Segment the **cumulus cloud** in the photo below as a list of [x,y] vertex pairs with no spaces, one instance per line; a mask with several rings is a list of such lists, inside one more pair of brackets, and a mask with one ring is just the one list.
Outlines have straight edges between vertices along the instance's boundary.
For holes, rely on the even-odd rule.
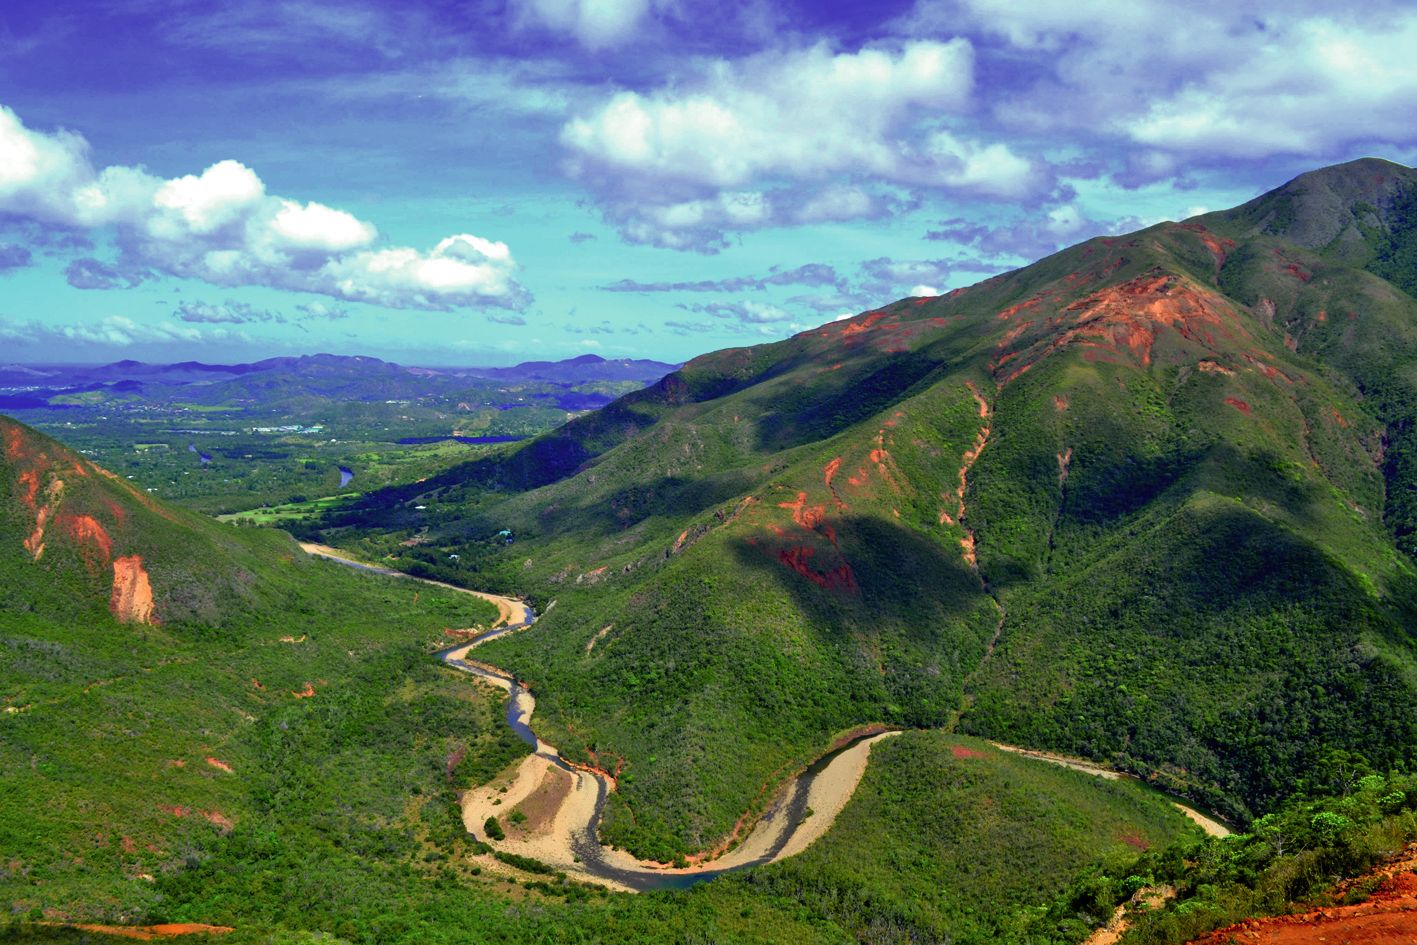
[[1417,66],[1409,52],[1417,46],[1417,7],[1387,0],[1344,8],[1317,0],[1190,3],[1183,17],[1165,0],[1139,0],[1126,4],[1089,0],[1065,4],[1022,4],[1005,0],[919,0],[912,13],[895,25],[905,36],[939,30],[976,32],[996,37],[1014,52],[1027,54],[1026,82],[998,95],[993,113],[1007,125],[1023,131],[1106,133],[1140,149],[1126,159],[1125,184],[1155,180],[1174,172],[1174,154],[1191,163],[1290,155],[1324,159],[1411,127],[1411,103],[1417,94]]
[[912,203],[916,192],[929,190],[1012,200],[1032,198],[1053,184],[1046,169],[1003,144],[976,141],[944,123],[967,110],[973,87],[974,49],[966,39],[912,40],[893,47],[838,53],[824,45],[712,63],[696,81],[645,94],[623,90],[565,125],[561,133],[569,174],[590,186],[625,239],[673,248],[712,251],[722,247],[725,233],[771,226],[881,217]]
[[72,132],[45,133],[26,128],[14,112],[0,107],[0,210],[44,224],[75,228],[113,227],[122,256],[117,268],[94,260],[79,260],[69,273],[70,283],[83,288],[106,288],[142,280],[148,270],[227,286],[262,285],[399,308],[446,310],[467,306],[522,307],[529,297],[515,277],[517,266],[507,245],[469,234],[449,236],[429,250],[378,246],[375,226],[337,208],[270,195],[255,172],[234,160],[219,161],[199,174],[163,180],[135,167],[113,166],[97,171],[90,162],[88,143]]

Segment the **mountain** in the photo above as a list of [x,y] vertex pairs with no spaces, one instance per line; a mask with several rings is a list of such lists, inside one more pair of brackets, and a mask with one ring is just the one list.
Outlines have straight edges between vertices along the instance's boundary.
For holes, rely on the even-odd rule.
[[319,354],[271,358],[251,363],[219,365],[191,361],[172,364],[151,364],[130,360],[103,365],[0,365],[0,405],[12,410],[71,409],[75,394],[101,394],[95,405],[115,394],[120,405],[139,392],[147,405],[163,403],[235,404],[295,412],[313,410],[332,401],[379,402],[392,399],[417,400],[440,397],[453,403],[493,401],[510,386],[522,386],[520,406],[529,396],[542,405],[564,410],[584,410],[606,405],[617,395],[657,381],[677,366],[648,360],[607,360],[592,354],[558,362],[536,361],[505,368],[439,368],[408,367],[372,357]]
[[461,373],[473,376],[524,381],[532,380],[574,384],[596,381],[636,381],[646,384],[653,383],[676,369],[677,365],[644,359],[620,359],[608,360],[592,353],[561,361],[530,361],[506,368],[473,368]]
[[938,297],[906,299],[772,344],[714,352],[558,430],[409,487],[384,491],[327,520],[326,536],[395,552],[435,574],[525,592],[548,605],[540,631],[488,644],[485,658],[533,682],[547,738],[581,762],[625,765],[601,828],[606,840],[661,859],[714,845],[780,776],[818,754],[841,731],[867,722],[949,729],[1106,760],[1208,804],[1239,822],[1270,809],[1335,751],[1358,752],[1379,768],[1408,761],[1417,742],[1417,569],[1417,300],[1405,291],[1407,235],[1417,223],[1412,169],[1363,160],[1310,173],[1238,209],[1079,244],[1029,266]]

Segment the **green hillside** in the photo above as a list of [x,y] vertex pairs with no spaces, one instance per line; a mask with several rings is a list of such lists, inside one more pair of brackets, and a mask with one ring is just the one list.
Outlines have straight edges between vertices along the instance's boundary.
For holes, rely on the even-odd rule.
[[[503,721],[503,698],[432,659],[446,628],[490,623],[491,607],[452,590],[361,572],[306,557],[282,533],[222,526],[174,511],[26,427],[3,420],[7,449],[0,476],[7,513],[0,535],[6,605],[0,629],[0,849],[1,939],[31,942],[107,941],[105,936],[35,922],[204,922],[235,927],[224,941],[503,942],[538,940],[846,943],[869,921],[978,939],[1045,905],[1087,867],[1125,869],[1144,848],[1188,836],[1192,828],[1163,801],[1136,785],[1110,783],[957,739],[913,732],[884,743],[838,828],[797,867],[726,879],[679,892],[617,897],[496,862],[463,831],[455,798],[461,788],[487,780],[528,751]],[[110,609],[112,560],[141,557],[153,604],[140,618]],[[844,909],[835,891],[855,870],[878,904]],[[912,908],[895,878],[907,854],[923,899]],[[974,883],[941,885],[966,857],[977,866]],[[982,860],[971,847],[982,831],[995,838]],[[172,589],[210,586],[210,597],[183,596]],[[43,508],[44,552],[31,538]],[[92,512],[93,525],[71,530],[67,522]],[[810,897],[796,887],[815,875]]]
[[[426,653],[445,628],[489,624],[494,608],[468,595],[355,573],[307,556],[283,533],[226,527],[161,504],[33,430],[0,417],[5,459],[0,465],[0,772],[0,849],[5,850],[0,896],[11,914],[132,919],[157,906],[159,879],[198,860],[201,846],[239,828],[270,803],[266,775],[258,776],[271,717],[300,718],[319,706],[375,695],[401,709],[396,733],[433,773],[446,752],[486,740],[491,759],[510,750],[497,701],[437,679]],[[360,819],[402,819],[399,808],[357,812]]]
[[[627,767],[601,829],[606,840],[657,858],[710,846],[778,779],[820,752],[838,731],[867,721],[948,728],[1101,758],[1157,779],[1242,821],[1284,797],[1331,746],[1357,750],[1382,767],[1406,759],[1417,739],[1411,539],[1417,515],[1411,417],[1417,300],[1368,269],[1401,256],[1414,172],[1385,162],[1357,162],[1313,173],[1238,210],[1087,243],[943,297],[904,300],[773,344],[704,355],[654,386],[519,447],[326,517],[327,539],[400,556],[406,566],[556,602],[538,632],[489,645],[486,658],[533,682],[546,737],[581,760],[619,758]],[[426,527],[431,543],[409,551],[396,542]]]

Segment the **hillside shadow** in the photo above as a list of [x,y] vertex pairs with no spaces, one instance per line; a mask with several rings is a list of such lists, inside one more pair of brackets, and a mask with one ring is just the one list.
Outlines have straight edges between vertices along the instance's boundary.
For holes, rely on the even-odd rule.
[[786,391],[775,390],[773,402],[761,404],[766,413],[758,425],[757,445],[760,450],[776,452],[827,438],[886,409],[958,368],[978,339],[963,335],[954,335],[935,342],[917,351],[881,356],[869,361],[860,354],[846,359],[847,368],[830,377],[830,381],[799,385]]
[[874,625],[896,629],[915,642],[935,641],[942,624],[962,620],[978,609],[986,595],[977,575],[965,565],[957,547],[946,546],[900,524],[877,518],[855,516],[829,522],[836,531],[841,554],[850,566],[855,587],[821,587],[784,564],[777,554],[791,545],[791,538],[761,540],[755,545],[739,538],[728,545],[741,565],[773,578],[803,611],[828,627],[836,627],[849,623],[859,627]]

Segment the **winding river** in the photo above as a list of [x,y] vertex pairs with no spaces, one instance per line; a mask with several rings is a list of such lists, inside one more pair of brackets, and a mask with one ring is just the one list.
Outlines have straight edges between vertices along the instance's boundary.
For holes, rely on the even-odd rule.
[[[533,627],[536,618],[530,607],[517,600],[414,577],[395,570],[354,560],[334,548],[302,543],[305,552],[368,572],[434,584],[477,596],[498,606],[499,619],[492,629],[469,641],[441,650],[436,655],[443,663],[508,692],[506,722],[534,751],[519,764],[487,784],[467,790],[461,801],[464,826],[477,838],[486,839],[486,819],[496,816],[507,837],[494,843],[497,850],[533,858],[581,880],[625,891],[684,888],[724,873],[770,863],[799,853],[825,834],[864,776],[873,744],[900,733],[876,729],[845,738],[798,775],[785,782],[739,844],[716,858],[680,868],[637,859],[624,851],[602,845],[598,839],[604,805],[616,782],[613,774],[569,761],[553,746],[541,740],[530,726],[536,699],[523,683],[499,668],[471,659],[469,653],[485,642]],[[1039,760],[1070,766],[1101,777],[1123,777],[1119,773],[1075,759],[1026,751]],[[1173,800],[1174,805],[1206,831],[1219,836],[1228,832],[1224,826]],[[519,809],[526,819],[516,822],[505,815]]]

